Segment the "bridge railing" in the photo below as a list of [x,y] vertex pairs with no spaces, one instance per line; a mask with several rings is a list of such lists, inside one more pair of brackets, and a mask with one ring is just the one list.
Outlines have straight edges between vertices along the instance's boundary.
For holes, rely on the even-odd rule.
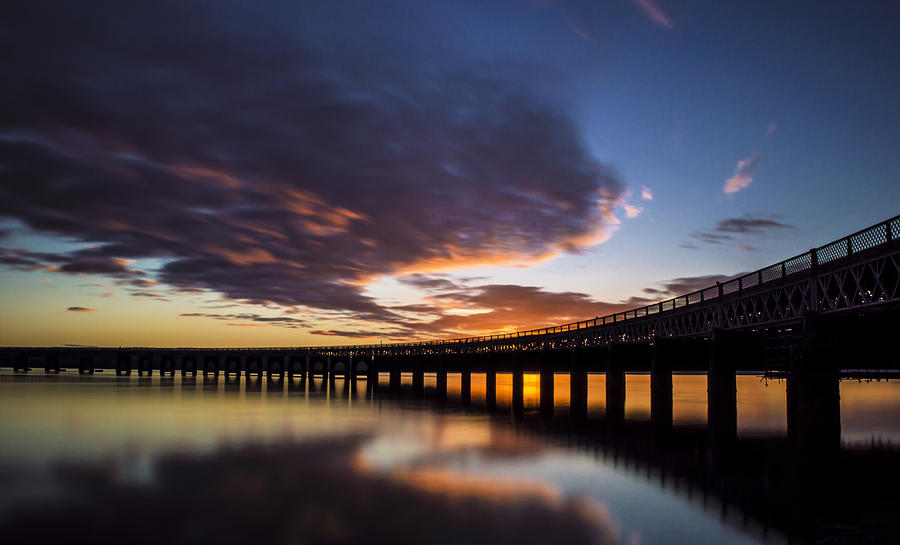
[[648,316],[710,301],[731,294],[783,279],[795,274],[816,269],[819,265],[848,258],[857,253],[900,240],[900,215],[889,219],[825,245],[758,270],[700,290],[642,307],[591,319],[543,328],[492,335],[451,339],[379,344],[351,345],[316,348],[320,350],[365,350],[381,348],[463,345],[518,339],[525,337],[550,335],[604,326]]

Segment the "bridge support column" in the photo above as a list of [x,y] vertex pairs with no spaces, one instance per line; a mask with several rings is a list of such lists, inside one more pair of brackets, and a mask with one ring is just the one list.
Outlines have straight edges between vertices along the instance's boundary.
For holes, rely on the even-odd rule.
[[394,394],[400,393],[401,388],[401,383],[402,377],[401,370],[397,368],[395,363],[391,369],[389,375],[389,391]]
[[79,374],[94,374],[94,361],[92,357],[88,356],[85,356],[80,359],[79,364]]
[[497,377],[496,370],[490,369],[486,371],[485,386],[485,406],[488,411],[492,411],[496,409],[496,399]]
[[816,457],[830,457],[840,451],[841,437],[840,385],[838,369],[826,365],[819,369],[804,369],[796,370],[789,375],[787,381],[787,404],[788,436],[795,448],[802,452],[814,453]]
[[582,365],[576,365],[570,375],[570,413],[574,421],[583,421],[587,419],[588,396],[588,372]]
[[377,390],[378,382],[378,368],[382,357],[377,357],[373,356],[370,361],[367,371],[367,390],[373,392]]
[[468,370],[463,370],[461,373],[461,381],[460,400],[463,405],[467,405],[471,404],[471,372]]
[[127,376],[131,374],[132,368],[131,355],[129,354],[121,353],[117,355],[116,364],[116,376]]
[[266,357],[267,363],[266,362],[267,371],[267,380],[270,382],[279,381],[283,381],[285,373],[284,360],[283,356],[270,356],[272,355]]
[[329,384],[335,381],[335,376],[334,369],[332,361],[332,357],[329,355],[327,357],[324,374],[325,374],[325,381],[329,383]]
[[255,374],[257,380],[261,380],[263,375],[263,366],[260,356],[253,355],[246,357],[245,376],[245,381],[249,384]]
[[512,412],[515,414],[522,414],[524,411],[524,371],[518,367],[513,370],[512,375]]
[[424,368],[419,364],[413,372],[412,382],[414,394],[421,397],[424,393]]
[[193,354],[189,354],[182,357],[182,366],[181,373],[182,377],[188,376],[193,377],[197,377],[197,362],[196,358]]
[[306,360],[308,357],[298,355],[294,355],[289,357],[288,372],[288,377],[290,381],[293,381],[295,377],[299,376],[300,382],[305,382],[306,378]]
[[447,397],[447,373],[446,369],[439,369],[436,373],[436,395],[439,400],[445,400]]
[[168,375],[174,377],[176,373],[176,364],[174,355],[170,354],[162,354],[160,362],[160,376],[164,376]]
[[723,369],[713,366],[708,374],[708,426],[712,443],[719,444],[731,443],[737,438],[737,409],[736,376],[733,370],[727,368]]
[[708,426],[712,442],[716,445],[730,444],[737,438],[737,418],[736,365],[742,356],[738,353],[742,350],[735,333],[730,333],[717,329],[713,333],[709,370],[707,378],[708,384]]
[[211,376],[216,378],[219,376],[220,368],[219,355],[207,354],[204,358],[202,373],[203,377],[206,378]]
[[17,354],[14,359],[13,369],[17,374],[18,372],[27,373],[29,370],[28,359],[27,355],[23,354]]
[[545,368],[540,373],[540,407],[542,415],[546,417],[552,417],[554,410],[554,371],[550,368]]
[[139,376],[143,376],[145,374],[148,376],[152,376],[153,371],[152,358],[152,354],[141,354],[138,358],[138,370]]
[[225,364],[224,373],[226,381],[239,378],[241,370],[241,360],[240,356],[228,355],[225,359]]
[[45,365],[44,369],[46,374],[59,374],[61,370],[60,360],[59,356],[53,355],[49,355],[45,360]]
[[606,418],[608,423],[613,426],[620,426],[624,421],[625,407],[626,385],[625,373],[620,367],[616,366],[611,362],[606,373]]
[[672,363],[671,359],[667,359],[658,352],[654,350],[654,361],[651,373],[651,423],[655,437],[666,436],[673,426],[673,377],[671,367]]

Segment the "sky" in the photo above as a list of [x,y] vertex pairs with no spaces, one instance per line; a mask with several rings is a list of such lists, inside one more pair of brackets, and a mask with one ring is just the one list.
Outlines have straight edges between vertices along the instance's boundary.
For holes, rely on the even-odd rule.
[[710,2],[673,0],[382,2],[35,2],[6,3],[0,10],[0,44],[5,90],[0,96],[0,346],[311,346],[448,338],[521,330],[591,318],[675,296],[771,264],[900,213],[900,4],[892,2]]

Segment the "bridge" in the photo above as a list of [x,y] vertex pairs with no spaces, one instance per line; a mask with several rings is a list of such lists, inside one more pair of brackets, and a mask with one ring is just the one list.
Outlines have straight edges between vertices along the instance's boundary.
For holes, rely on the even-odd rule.
[[310,347],[277,347],[256,349],[54,348],[0,348],[0,364],[27,373],[32,362],[43,363],[46,372],[57,372],[66,365],[88,374],[96,368],[113,368],[123,374],[152,372],[194,374],[198,372],[253,375],[342,374],[353,376],[395,370],[439,372],[477,367],[516,368],[533,366],[530,361],[565,369],[584,359],[591,370],[604,371],[612,358],[617,365],[646,371],[665,359],[688,370],[709,371],[713,360],[733,359],[731,365],[747,369],[791,369],[804,360],[820,357],[876,360],[875,368],[899,366],[897,351],[883,349],[896,338],[900,300],[900,215],[780,262],[716,285],[660,302],[606,316],[551,327],[485,336],[426,341]]

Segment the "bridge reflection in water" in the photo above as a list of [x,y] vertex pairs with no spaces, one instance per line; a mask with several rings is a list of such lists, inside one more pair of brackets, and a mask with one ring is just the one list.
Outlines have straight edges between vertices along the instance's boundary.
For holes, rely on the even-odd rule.
[[[13,411],[23,400],[28,414],[44,408],[78,406],[74,387],[104,383],[115,388],[115,403],[102,406],[126,411],[114,427],[147,429],[152,420],[160,430],[184,420],[185,429],[207,434],[188,422],[201,406],[198,401],[219,399],[208,418],[234,425],[262,428],[275,414],[290,414],[312,427],[326,412],[306,413],[302,409],[310,404],[324,402],[327,413],[323,426],[332,426],[342,413],[348,416],[370,414],[373,408],[397,408],[399,415],[435,411],[464,417],[489,417],[492,429],[511,430],[520,438],[515,449],[522,449],[522,443],[554,446],[603,460],[604,463],[758,538],[786,536],[802,542],[830,535],[836,527],[890,542],[899,483],[897,441],[900,441],[900,381],[858,382],[835,373],[827,376],[734,374],[723,379],[720,374],[451,372],[441,373],[380,372],[369,380],[365,374],[355,378],[336,375],[299,375],[293,378],[3,375],[1,385],[16,398],[1,404],[7,416],[22,419],[27,413]],[[503,433],[470,426],[452,441],[475,441],[486,433],[495,438]],[[256,400],[276,410],[248,420],[247,403]],[[143,398],[160,400],[151,407],[129,410],[127,399],[143,392]],[[252,453],[251,459],[292,471],[269,452]],[[51,386],[44,398],[32,399],[27,396],[28,384],[34,382]],[[109,413],[90,414],[91,421],[115,418]],[[54,419],[44,412],[36,413],[39,422]],[[717,388],[712,382],[719,379],[727,384]]]
[[[715,509],[723,519],[739,526],[758,525],[758,532],[774,531],[802,541],[828,536],[835,526],[858,524],[859,513],[876,521],[896,511],[900,471],[897,463],[900,438],[900,382],[896,372],[810,374],[669,374],[661,380],[652,373],[451,373],[442,379],[439,373],[425,373],[420,386],[414,373],[379,373],[375,381],[363,387],[350,380],[310,382],[309,388],[329,388],[333,401],[388,401],[402,405],[426,401],[470,412],[488,411],[496,419],[507,420],[517,430],[549,442],[594,453],[710,509]],[[859,533],[879,543],[884,527],[856,529]],[[851,408],[848,428],[842,430],[841,396]],[[301,390],[306,381],[293,385]]]

